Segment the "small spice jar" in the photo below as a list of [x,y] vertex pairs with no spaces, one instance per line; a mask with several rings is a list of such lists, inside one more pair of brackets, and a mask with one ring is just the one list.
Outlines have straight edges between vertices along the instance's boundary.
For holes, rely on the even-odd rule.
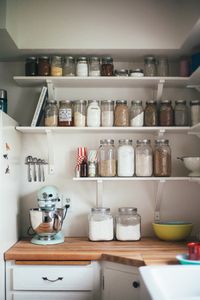
[[120,139],[119,142],[119,144],[117,152],[117,175],[123,177],[125,176],[130,177],[134,175],[134,149],[132,145],[132,140],[130,139]]
[[165,139],[158,139],[156,140],[155,141],[154,160],[154,176],[159,177],[167,177],[171,176],[171,150],[169,145],[169,141]]
[[131,207],[120,207],[118,210],[118,214],[116,217],[116,239],[122,241],[137,241],[141,239],[141,217],[137,212],[137,208]]
[[63,76],[68,76],[70,77],[73,76],[71,77],[75,76],[75,61],[74,57],[70,56],[66,56],[64,57],[63,72]]
[[102,100],[101,103],[101,126],[104,127],[112,127],[114,123],[114,101],[112,100]]
[[54,100],[49,100],[48,99],[47,104],[45,108],[44,115],[44,125],[47,126],[58,126],[58,111],[57,102]]
[[126,100],[117,100],[116,103],[114,114],[114,125],[118,127],[124,127],[129,126],[129,112]]
[[144,72],[145,76],[150,76],[148,77],[157,76],[157,73],[156,60],[154,56],[147,56],[146,58],[145,56],[144,63]]
[[100,58],[95,56],[91,57],[89,59],[89,76],[92,76],[97,77],[101,75],[100,72],[101,74],[100,63]]
[[87,77],[88,75],[88,62],[86,57],[80,57],[77,59],[76,70],[76,75],[82,77]]
[[129,76],[132,77],[143,77],[144,75],[143,69],[138,68],[134,70],[130,70],[129,72]]
[[60,56],[53,56],[51,60],[51,76],[62,76],[62,57]]
[[66,100],[61,100],[63,101],[59,101],[59,108],[58,125],[61,126],[73,126],[73,105],[72,101]]
[[191,102],[190,100],[190,105],[191,121],[191,126],[193,126],[199,123],[200,121],[200,100],[192,100]]
[[130,115],[130,126],[135,127],[140,127],[144,125],[144,110],[142,105],[142,101],[140,100],[135,100],[131,102]]
[[116,176],[116,150],[114,144],[114,140],[112,139],[105,139],[100,141],[100,146],[98,152],[98,168],[99,176],[104,177],[112,177]]
[[110,208],[100,207],[96,208],[92,208],[90,213],[88,217],[89,225],[89,239],[92,241],[108,241],[113,240],[114,234],[113,217],[110,211]]
[[146,106],[144,112],[144,125],[147,126],[157,126],[158,124],[158,115],[156,101],[152,100],[150,100],[146,102]]
[[162,100],[160,104],[159,113],[159,125],[162,126],[172,126],[173,124],[173,110],[172,105],[170,100]]
[[37,76],[38,74],[38,67],[37,58],[33,56],[32,57],[28,57],[26,60],[25,67],[25,75],[28,76]]
[[177,100],[175,101],[174,116],[174,120],[175,126],[188,126],[189,122],[188,121],[188,108],[185,100]]
[[136,164],[135,168],[135,172],[136,176],[143,177],[147,177],[152,176],[153,172],[153,153],[150,140],[146,139],[142,139],[144,140],[137,140],[136,148],[135,153],[135,164]]
[[103,57],[102,60],[101,72],[101,76],[113,76],[114,74],[113,58],[109,56],[105,57]]
[[100,127],[101,119],[101,109],[97,100],[90,100],[88,101],[87,114],[87,126],[90,127]]
[[120,77],[128,77],[129,75],[129,71],[126,69],[122,69],[118,70],[115,70],[115,76]]
[[74,103],[74,110],[73,108],[74,116],[74,126],[77,127],[85,127],[86,125],[86,101],[84,100],[76,100]]
[[40,58],[39,56],[38,63],[38,76],[49,76],[50,74],[50,60],[48,56],[41,56]]

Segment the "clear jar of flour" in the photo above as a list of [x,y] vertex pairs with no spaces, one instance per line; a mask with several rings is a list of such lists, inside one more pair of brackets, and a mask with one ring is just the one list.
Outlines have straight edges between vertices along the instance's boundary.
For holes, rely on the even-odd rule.
[[88,218],[89,220],[89,239],[92,241],[108,241],[113,240],[114,231],[113,224],[113,218],[110,211],[110,208],[100,207],[96,208],[92,208]]
[[132,145],[132,140],[128,139],[120,139],[119,141],[119,145],[117,153],[117,175],[120,176],[133,176],[134,174],[134,149]]
[[136,241],[141,239],[141,217],[137,212],[137,208],[131,207],[122,207],[118,209],[118,214],[116,217],[116,239],[122,241]]

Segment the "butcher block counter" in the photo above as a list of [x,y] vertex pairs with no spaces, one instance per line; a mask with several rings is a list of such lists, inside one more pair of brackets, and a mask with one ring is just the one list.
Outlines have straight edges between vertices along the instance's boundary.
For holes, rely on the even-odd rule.
[[63,244],[51,245],[35,245],[30,243],[30,240],[22,240],[18,242],[7,251],[4,253],[5,260],[13,260],[20,264],[75,264],[77,263],[88,264],[92,261],[97,260],[105,260],[130,265],[138,267],[146,265],[157,264],[177,264],[176,255],[187,252],[187,242],[167,242],[149,238],[143,238],[139,241],[135,242],[121,242],[117,241],[103,242],[90,242],[87,238],[65,238],[65,242]]

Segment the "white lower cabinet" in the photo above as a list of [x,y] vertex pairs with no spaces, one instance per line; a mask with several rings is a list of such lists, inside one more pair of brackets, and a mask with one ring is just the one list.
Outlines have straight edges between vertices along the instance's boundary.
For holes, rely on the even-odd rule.
[[103,279],[103,284],[102,299],[105,300],[139,300],[140,298],[140,288],[139,275],[138,268],[132,266],[124,265],[117,263],[108,262],[104,262],[102,263],[103,269],[102,267]]

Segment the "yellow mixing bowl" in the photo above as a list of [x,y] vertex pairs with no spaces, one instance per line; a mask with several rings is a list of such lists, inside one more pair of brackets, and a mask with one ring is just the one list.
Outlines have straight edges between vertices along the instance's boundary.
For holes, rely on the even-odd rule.
[[193,227],[193,223],[174,221],[176,222],[162,222],[152,223],[153,229],[155,234],[159,239],[167,241],[176,241],[185,240],[191,233]]

